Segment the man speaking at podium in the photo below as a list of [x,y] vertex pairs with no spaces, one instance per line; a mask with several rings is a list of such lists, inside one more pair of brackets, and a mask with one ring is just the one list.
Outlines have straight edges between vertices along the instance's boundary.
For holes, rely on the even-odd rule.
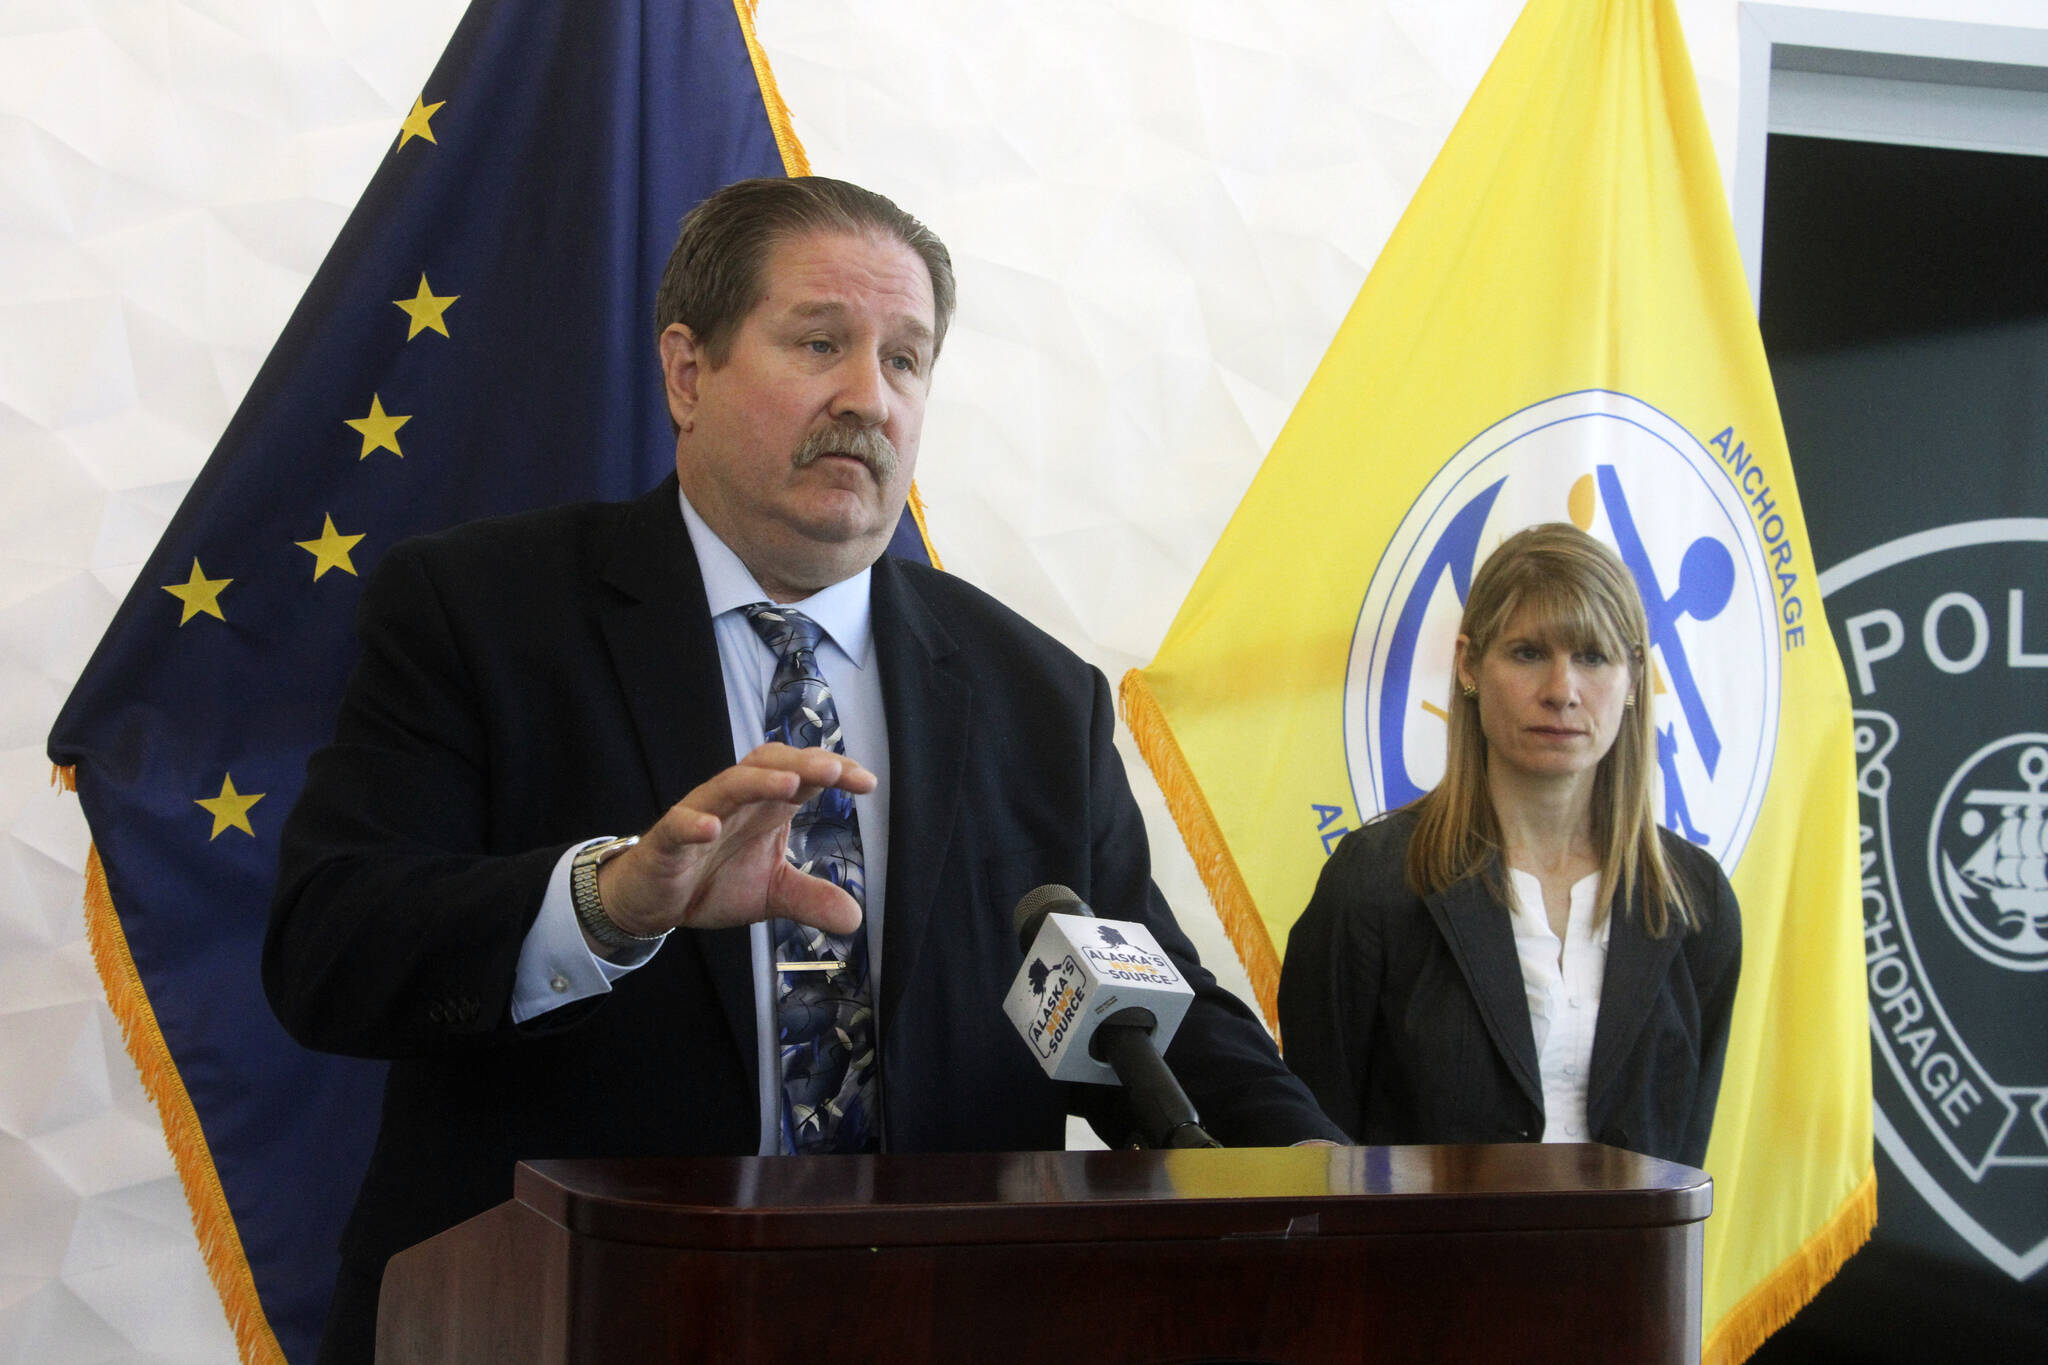
[[841,182],[812,178],[741,182],[713,195],[687,217],[656,297],[660,360],[676,436],[676,476],[634,503],[580,505],[464,526],[394,548],[364,590],[360,654],[330,746],[316,755],[286,831],[265,956],[265,984],[278,1017],[306,1046],[391,1060],[379,1139],[349,1225],[323,1360],[368,1359],[380,1272],[389,1255],[508,1198],[520,1158],[1060,1148],[1069,1110],[1117,1143],[1131,1130],[1118,1089],[1052,1083],[1009,1028],[1001,1002],[1020,961],[1010,910],[1035,885],[1064,882],[1107,915],[1145,923],[1199,992],[1168,1053],[1206,1128],[1230,1145],[1339,1139],[1247,1010],[1205,974],[1150,880],[1145,833],[1113,747],[1113,708],[1099,672],[957,577],[882,557],[911,485],[928,388],[954,303],[950,257],[933,233],[883,197]]

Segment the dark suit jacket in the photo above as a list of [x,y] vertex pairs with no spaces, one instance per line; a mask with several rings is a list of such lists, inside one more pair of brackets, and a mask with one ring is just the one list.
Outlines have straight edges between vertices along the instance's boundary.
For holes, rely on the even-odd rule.
[[[1363,1144],[1502,1142],[1540,1139],[1545,1120],[1536,1048],[1508,912],[1475,876],[1427,898],[1417,898],[1405,881],[1404,859],[1415,816],[1402,810],[1346,835],[1323,869],[1311,902],[1290,933],[1279,993],[1282,1038],[1289,1064],[1311,1087],[1329,1115]],[[1592,1140],[1697,1166],[1703,1161],[1720,1082],[1740,960],[1740,924],[1732,889],[1711,856],[1662,830],[1667,859],[1707,918],[1697,933],[1649,938],[1638,905],[1613,918],[1590,1066],[1587,1113]]]
[[[314,1048],[392,1059],[379,1141],[344,1242],[344,1256],[371,1263],[506,1198],[518,1158],[756,1152],[758,1103],[751,961],[746,931],[680,932],[609,994],[515,1028],[507,1013],[516,960],[559,854],[585,837],[634,832],[734,758],[712,625],[672,479],[636,503],[576,506],[470,525],[394,548],[366,587],[359,625],[363,647],[330,746],[316,755],[285,833],[264,966],[272,1006],[295,1037]],[[1202,971],[1150,880],[1145,834],[1113,746],[1113,710],[1100,673],[961,579],[885,559],[872,574],[873,624],[890,735],[892,796],[881,1014],[884,1147],[900,1152],[1060,1148],[1070,1107],[1114,1142],[1130,1130],[1118,1090],[1047,1081],[1000,1009],[1022,957],[1010,920],[1016,899],[1042,882],[1066,883],[1106,916],[1145,921],[1201,992],[1168,1052],[1208,1127],[1226,1144],[1281,1144],[1316,1135],[1338,1138],[1249,1012]]]

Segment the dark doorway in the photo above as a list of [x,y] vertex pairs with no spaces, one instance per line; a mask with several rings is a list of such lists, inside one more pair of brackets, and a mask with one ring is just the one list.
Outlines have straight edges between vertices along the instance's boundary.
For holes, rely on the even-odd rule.
[[[1761,323],[1817,563],[1822,571],[1919,533],[1997,518],[2048,518],[2048,158],[1781,135],[1770,138],[1766,175]],[[2048,1360],[2048,1267],[2017,1279],[1983,1251],[1987,1227],[2010,1245],[2027,1245],[2034,1224],[2048,1241],[2048,1163],[2030,1168],[2009,1141],[1973,1181],[1947,1153],[1916,1157],[1918,1183],[1879,1145],[1879,1232],[1814,1302],[1752,1357],[1765,1365]],[[1951,630],[1960,616],[1939,614],[1940,593],[1990,602],[2002,633],[2011,589],[2024,592],[2027,639],[2007,645],[2004,634],[1973,677],[1958,678],[1937,659],[1929,684],[1970,689],[1941,703],[1997,735],[2048,730],[2048,668],[2025,664],[2029,651],[2048,650],[2048,547],[2013,543],[1923,557],[1910,567],[1936,595],[1935,624]],[[2048,1074],[2048,970],[1997,975],[2001,1006],[1970,1031],[1969,1042],[2007,1085]],[[1877,697],[1850,676],[1852,706],[1888,708],[1922,744],[1914,754],[1937,791],[1961,761],[1925,738],[1941,729],[1929,693],[1915,693],[1901,663],[1900,684]],[[1878,1101],[1897,1131],[1925,1121],[1882,1051],[1872,1061]],[[1893,581],[1905,659],[1923,640],[1917,584]],[[1850,661],[1843,620],[1890,609],[1844,591],[1827,603],[1838,646]],[[1958,952],[1930,910],[1922,957]],[[1944,1177],[1959,1190],[1946,1214],[1922,1187]],[[1976,1242],[1951,1217],[1957,1204],[1978,1210]],[[1926,653],[1954,662],[1961,647],[1933,636]]]

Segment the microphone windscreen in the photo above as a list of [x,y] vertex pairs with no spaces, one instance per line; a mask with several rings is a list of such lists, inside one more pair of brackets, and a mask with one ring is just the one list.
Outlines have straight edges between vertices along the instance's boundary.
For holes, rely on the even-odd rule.
[[1018,902],[1013,915],[1013,923],[1022,949],[1028,953],[1046,914],[1061,913],[1093,917],[1093,912],[1070,888],[1057,884],[1045,884],[1028,891]]
[[1024,957],[1003,1008],[1051,1080],[1117,1084],[1116,1070],[1094,1056],[1092,1041],[1101,1023],[1128,1009],[1142,1009],[1152,1017],[1157,1045],[1166,1045],[1194,997],[1192,990],[1145,924],[1099,919],[1069,888],[1050,884],[1031,891],[1017,906]]

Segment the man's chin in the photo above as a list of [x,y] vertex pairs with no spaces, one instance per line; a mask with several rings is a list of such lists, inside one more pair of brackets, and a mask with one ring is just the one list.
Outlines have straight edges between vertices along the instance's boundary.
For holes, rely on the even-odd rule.
[[853,564],[839,576],[851,576],[878,558],[889,542],[903,510],[900,502],[892,510],[880,506],[872,496],[860,499],[830,499],[812,500],[785,521],[790,534],[787,550],[792,555],[819,564]]

